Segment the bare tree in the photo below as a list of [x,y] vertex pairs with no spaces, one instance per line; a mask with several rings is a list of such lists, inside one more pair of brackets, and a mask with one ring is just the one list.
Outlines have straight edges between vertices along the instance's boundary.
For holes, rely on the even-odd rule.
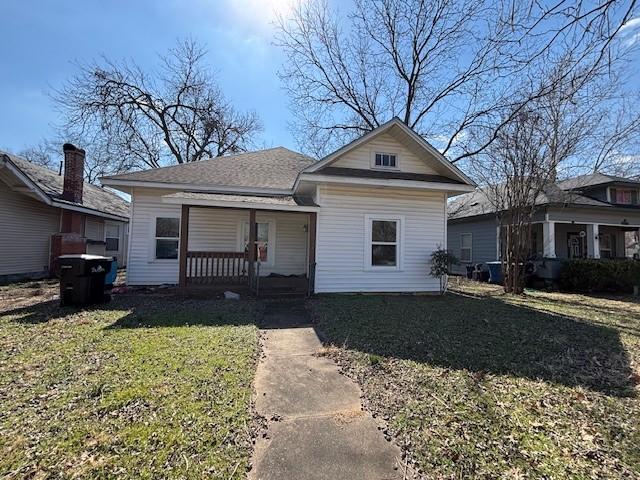
[[[516,94],[526,88],[527,75],[558,50],[570,51],[573,64],[563,71],[567,78],[587,66],[597,68],[609,58],[612,40],[634,12],[636,1],[572,2],[561,0],[555,3],[476,0],[356,0],[354,10],[345,17],[328,7],[326,0],[310,0],[299,5],[291,19],[280,19],[277,42],[288,57],[280,76],[291,97],[296,118],[294,125],[301,146],[320,155],[352,138],[376,127],[393,116],[398,116],[421,135],[438,140],[443,152],[457,161],[480,153],[496,139],[499,130],[515,118],[531,102],[555,88],[552,84],[543,85],[528,98]],[[486,136],[484,144],[467,144],[468,132],[478,127],[493,128],[493,134]]]
[[61,150],[59,153],[55,143],[55,142],[48,140],[43,140],[32,146],[25,148],[17,153],[32,163],[54,170],[58,171],[60,167],[60,162]]
[[84,175],[86,181],[95,184],[99,184],[99,177],[126,172],[138,167],[135,160],[128,155],[123,154],[118,148],[114,148],[108,139],[100,134],[93,137],[82,136],[69,132],[58,132],[54,137],[44,140],[17,153],[31,162],[48,168],[59,173],[63,167],[63,157],[62,144],[69,142],[83,148],[86,152]]
[[531,252],[531,224],[540,204],[550,201],[563,203],[570,200],[571,193],[564,192],[555,183],[558,177],[566,177],[581,172],[590,172],[601,168],[605,163],[598,154],[607,143],[626,144],[630,137],[623,134],[637,134],[637,119],[633,118],[626,122],[607,122],[606,116],[619,91],[615,77],[607,74],[608,68],[595,69],[588,65],[568,76],[565,71],[576,64],[569,53],[555,62],[547,57],[548,73],[540,72],[532,77],[528,90],[523,95],[534,100],[528,101],[526,109],[518,107],[516,114],[510,114],[499,130],[479,128],[473,130],[471,136],[480,144],[486,143],[485,137],[495,135],[495,139],[479,154],[467,162],[497,214],[501,229],[502,256],[505,291],[521,294],[525,283],[525,266]]
[[72,135],[92,139],[102,146],[96,150],[105,153],[104,162],[125,157],[130,164],[118,164],[116,169],[131,168],[157,167],[170,163],[185,163],[245,150],[261,127],[256,113],[239,113],[224,97],[204,63],[205,50],[193,41],[184,41],[162,58],[158,71],[148,72],[132,62],[117,62],[104,58],[100,63],[80,65],[81,72],[53,94],[65,120],[63,129]]

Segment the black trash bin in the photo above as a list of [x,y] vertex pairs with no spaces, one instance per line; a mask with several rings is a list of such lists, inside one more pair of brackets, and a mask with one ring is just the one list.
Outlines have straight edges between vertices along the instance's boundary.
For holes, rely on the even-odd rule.
[[83,305],[107,302],[109,298],[105,293],[105,276],[111,270],[112,257],[83,254],[59,256],[60,276],[60,297],[62,306],[73,305]]

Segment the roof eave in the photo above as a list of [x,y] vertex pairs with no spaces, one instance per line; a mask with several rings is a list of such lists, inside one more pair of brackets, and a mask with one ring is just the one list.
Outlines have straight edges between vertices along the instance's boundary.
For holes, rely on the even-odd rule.
[[152,182],[153,181],[131,180],[119,179],[104,177],[100,179],[102,184],[113,188],[124,187],[138,187],[155,188],[177,190],[186,190],[194,192],[215,193],[259,194],[288,195],[293,195],[293,189],[281,189],[253,187],[247,187],[220,185],[211,185],[205,186],[186,183]]
[[476,188],[468,184],[452,183],[432,182],[398,179],[382,179],[342,176],[324,175],[320,173],[304,173],[299,176],[299,182],[305,181],[313,183],[327,183],[385,187],[406,188],[447,191],[448,192],[470,192]]
[[38,197],[38,199],[47,205],[68,210],[76,211],[115,220],[124,221],[129,221],[129,218],[117,215],[83,206],[68,203],[54,198],[41,189],[37,184],[16,165],[14,164],[8,156],[3,154],[2,159],[3,165],[7,167],[14,175]]
[[275,211],[306,212],[318,212],[320,207],[293,205],[287,205],[267,204],[251,202],[239,202],[218,200],[186,198],[166,196],[161,198],[162,203],[177,205],[183,205],[207,207],[229,208],[238,209],[249,209]]

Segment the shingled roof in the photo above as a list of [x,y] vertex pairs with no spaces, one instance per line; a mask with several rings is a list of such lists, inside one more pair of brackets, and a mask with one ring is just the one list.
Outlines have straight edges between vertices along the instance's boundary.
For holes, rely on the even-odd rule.
[[189,163],[112,176],[102,178],[107,184],[111,181],[145,182],[154,183],[187,185],[192,189],[199,187],[235,187],[274,190],[291,190],[300,171],[314,163],[314,159],[283,147],[277,147],[269,149],[226,156]]
[[565,190],[571,190],[582,189],[599,185],[603,185],[612,183],[635,184],[640,184],[640,182],[627,178],[605,174],[598,172],[590,174],[577,176],[560,182],[558,182],[559,187]]
[[[499,210],[494,205],[486,191],[478,189],[473,192],[461,195],[457,197],[448,204],[449,219],[456,219],[488,214],[495,213]],[[600,207],[613,207],[611,203],[604,202],[561,188],[559,184],[551,183],[545,187],[543,191],[535,200],[535,205],[539,206],[557,204]]]
[[62,198],[63,185],[64,177],[49,169],[32,163],[21,157],[11,154],[0,152],[0,157],[3,156],[7,159],[34,183],[36,187],[52,200],[59,204],[66,204],[72,206],[78,206],[93,210],[98,213],[103,213],[125,218],[129,218],[129,203],[114,193],[84,181],[83,192],[83,199],[82,203],[77,203],[71,202]]

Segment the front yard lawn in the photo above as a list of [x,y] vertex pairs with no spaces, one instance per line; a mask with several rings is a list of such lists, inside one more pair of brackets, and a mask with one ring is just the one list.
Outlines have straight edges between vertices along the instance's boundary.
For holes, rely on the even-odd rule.
[[355,296],[333,296],[316,299],[311,303],[319,331],[330,346],[326,351],[340,363],[344,371],[360,383],[369,410],[388,421],[389,431],[407,454],[407,461],[429,478],[640,478],[640,402],[638,395],[640,376],[640,304],[630,298],[609,300],[576,295],[528,291],[523,297],[501,295],[496,287],[465,284],[443,297]]
[[258,349],[258,336],[253,303],[247,302],[229,303],[199,300],[185,300],[165,294],[118,297],[111,304],[87,310],[59,309],[56,299],[28,306],[28,295],[21,297],[19,307],[0,313],[0,478],[205,478],[244,478],[251,453],[251,394]]

